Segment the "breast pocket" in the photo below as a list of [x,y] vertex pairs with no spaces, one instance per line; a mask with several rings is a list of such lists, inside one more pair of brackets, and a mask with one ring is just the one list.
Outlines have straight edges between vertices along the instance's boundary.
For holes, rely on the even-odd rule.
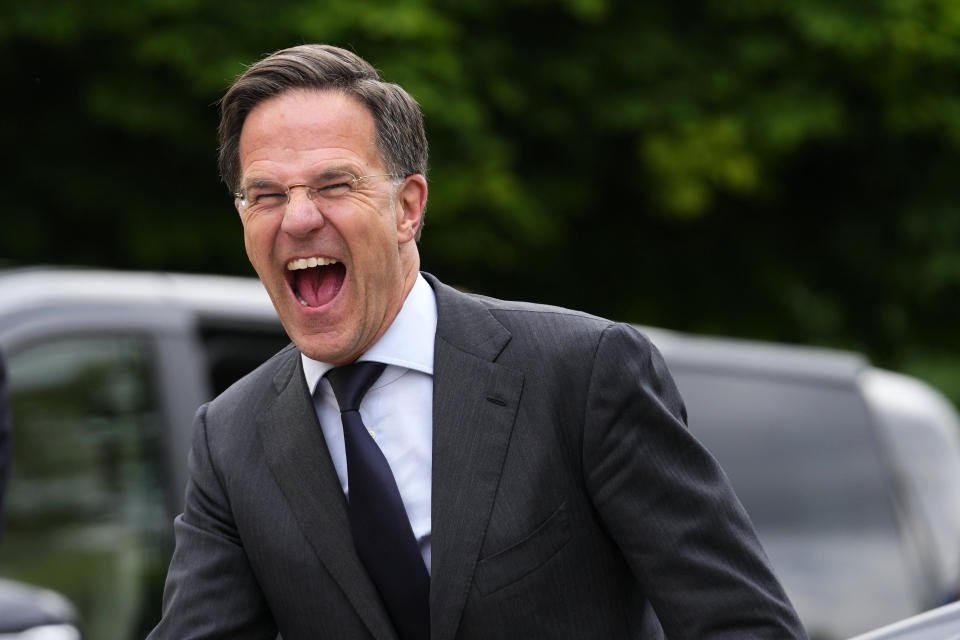
[[513,583],[539,568],[557,553],[568,542],[570,535],[568,513],[564,502],[541,524],[532,532],[517,542],[481,560],[477,565],[476,582],[480,593],[485,596]]

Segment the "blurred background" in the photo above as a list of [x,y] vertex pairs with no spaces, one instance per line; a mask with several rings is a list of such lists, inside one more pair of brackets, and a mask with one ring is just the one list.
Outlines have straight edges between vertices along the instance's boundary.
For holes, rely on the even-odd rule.
[[[842,349],[852,354],[798,352],[656,334],[696,418],[721,425],[702,433],[730,473],[776,564],[805,572],[787,585],[814,638],[837,638],[955,598],[960,587],[960,461],[955,409],[870,365],[920,378],[960,404],[960,23],[960,4],[953,0],[632,2],[627,0],[277,0],[269,4],[245,0],[48,0],[7,5],[0,21],[0,54],[7,191],[1,200],[0,269],[52,265],[254,276],[244,253],[240,221],[216,169],[217,100],[247,64],[290,44],[325,42],[353,49],[422,104],[431,148],[429,202],[421,248],[423,268],[451,284],[490,295],[562,305],[625,321],[690,333]],[[54,301],[69,291],[117,287],[155,306],[123,317],[116,306],[85,316],[83,338],[37,324],[76,312],[48,306],[0,319],[0,346],[8,349],[17,453],[7,504],[7,534],[0,552],[0,574],[58,589],[77,604],[90,638],[141,638],[155,621],[171,543],[170,522],[182,499],[183,461],[192,411],[201,402],[285,341],[257,285],[220,280],[180,283],[191,311],[175,310],[169,282],[48,275],[0,282],[0,310],[43,288]],[[847,623],[837,611],[857,597],[882,611]],[[817,529],[816,540],[844,541],[820,553],[808,550],[808,535],[784,513]],[[882,584],[904,591],[894,608],[869,590]],[[825,600],[822,623],[803,599],[807,592]]]
[[643,4],[624,0],[517,0],[499,3],[474,0],[280,0],[273,2],[190,0],[8,2],[0,28],[0,77],[5,88],[0,131],[8,152],[0,258],[8,266],[44,263],[252,275],[243,251],[240,224],[216,168],[217,99],[245,65],[285,45],[322,41],[353,49],[414,95],[423,106],[431,145],[430,197],[422,246],[424,268],[449,282],[491,295],[554,303],[624,320],[697,332],[850,348],[867,353],[873,362],[917,375],[960,401],[960,214],[960,5],[952,0],[805,1],[739,0]]

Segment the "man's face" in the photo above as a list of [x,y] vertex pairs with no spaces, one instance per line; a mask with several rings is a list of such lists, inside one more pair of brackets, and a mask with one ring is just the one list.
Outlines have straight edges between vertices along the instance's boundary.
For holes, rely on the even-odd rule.
[[[384,333],[398,312],[419,271],[419,259],[414,238],[426,199],[426,182],[421,175],[408,176],[398,188],[390,177],[373,177],[359,182],[356,190],[334,201],[308,197],[307,188],[293,188],[287,205],[269,213],[247,213],[237,200],[236,206],[242,218],[247,255],[268,292],[288,335],[307,357],[339,365],[353,361]],[[387,173],[375,144],[375,123],[367,108],[353,98],[336,91],[296,90],[279,95],[256,106],[244,121],[239,144],[242,188],[261,182],[317,186],[323,173],[335,170],[346,171],[358,177]]]

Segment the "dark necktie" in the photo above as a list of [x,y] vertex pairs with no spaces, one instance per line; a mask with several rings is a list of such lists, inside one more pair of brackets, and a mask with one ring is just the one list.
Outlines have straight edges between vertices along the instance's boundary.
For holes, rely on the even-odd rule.
[[354,543],[359,556],[382,598],[401,640],[425,640],[429,638],[429,577],[388,462],[363,423],[359,411],[362,398],[384,369],[384,363],[358,362],[330,370],[327,375],[341,410],[348,475],[348,509]]

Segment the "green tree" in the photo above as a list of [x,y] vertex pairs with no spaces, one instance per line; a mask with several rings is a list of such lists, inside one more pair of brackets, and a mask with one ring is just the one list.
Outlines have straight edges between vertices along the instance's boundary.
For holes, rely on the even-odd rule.
[[0,29],[0,70],[6,90],[0,134],[7,143],[7,192],[0,256],[11,264],[66,263],[117,267],[250,273],[229,196],[217,180],[215,162],[216,99],[242,67],[271,50],[302,42],[325,41],[354,49],[417,97],[424,107],[431,144],[431,195],[422,247],[425,268],[470,289],[582,308],[602,315],[689,330],[864,349],[878,363],[922,374],[960,398],[956,325],[960,310],[960,74],[960,5],[950,0],[807,1],[735,0],[651,4],[612,0],[521,0],[505,3],[453,0],[234,2],[147,0],[135,3],[50,0],[9,6]]

